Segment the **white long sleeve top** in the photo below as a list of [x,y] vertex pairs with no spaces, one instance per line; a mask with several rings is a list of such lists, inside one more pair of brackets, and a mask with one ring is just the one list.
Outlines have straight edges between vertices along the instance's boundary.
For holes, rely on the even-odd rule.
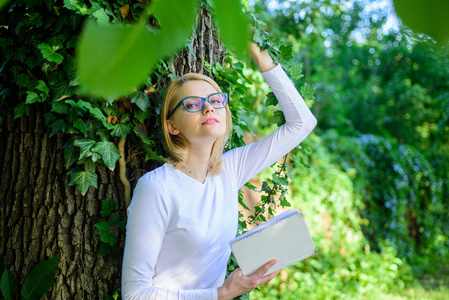
[[213,176],[208,175],[204,183],[195,180],[167,163],[162,166],[147,173],[140,178],[134,190],[132,201],[128,209],[125,249],[122,270],[122,295],[124,299],[147,299],[182,300],[217,299],[217,290],[224,282],[228,260],[231,252],[228,242],[236,236],[238,225],[238,190],[252,177],[274,163],[300,143],[312,131],[317,121],[280,65],[262,74],[276,96],[285,116],[286,123],[267,136],[255,143],[242,147],[233,149],[223,154],[223,169],[220,174]]

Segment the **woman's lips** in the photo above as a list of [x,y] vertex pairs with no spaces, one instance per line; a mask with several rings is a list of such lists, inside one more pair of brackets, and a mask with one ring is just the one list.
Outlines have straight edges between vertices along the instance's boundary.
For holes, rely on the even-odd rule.
[[213,124],[219,123],[217,122],[219,121],[215,118],[208,118],[207,120],[202,123],[202,125]]

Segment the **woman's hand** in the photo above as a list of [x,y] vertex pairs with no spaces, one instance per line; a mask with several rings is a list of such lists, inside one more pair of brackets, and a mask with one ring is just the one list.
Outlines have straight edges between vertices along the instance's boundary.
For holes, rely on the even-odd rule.
[[256,43],[252,42],[249,45],[249,53],[257,65],[259,69],[262,73],[270,70],[277,66],[276,65],[270,56],[267,50],[261,51],[260,47],[256,44]]
[[272,260],[263,266],[250,276],[244,276],[241,270],[237,269],[229,275],[225,282],[223,286],[217,289],[218,300],[227,300],[244,294],[249,292],[253,290],[260,285],[268,282],[272,280],[279,272],[279,271],[266,275],[265,274],[278,260]]

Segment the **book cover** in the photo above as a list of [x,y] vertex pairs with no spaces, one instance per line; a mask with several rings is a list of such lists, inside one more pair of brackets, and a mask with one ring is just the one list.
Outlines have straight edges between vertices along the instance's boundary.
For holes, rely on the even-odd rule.
[[270,268],[267,274],[274,272],[313,255],[317,253],[316,247],[309,231],[303,215],[299,210],[289,210],[267,221],[230,241],[231,248],[240,268],[245,276],[250,275],[272,259],[277,259],[278,261],[275,265]]

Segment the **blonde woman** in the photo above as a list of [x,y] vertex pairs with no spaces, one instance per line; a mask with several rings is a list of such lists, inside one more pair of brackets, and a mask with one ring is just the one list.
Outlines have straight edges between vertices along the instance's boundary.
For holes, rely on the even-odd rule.
[[250,48],[250,53],[277,98],[287,121],[268,136],[255,143],[223,153],[223,149],[232,127],[228,97],[211,78],[198,74],[187,74],[176,80],[169,86],[161,113],[165,144],[169,154],[168,162],[139,179],[129,208],[122,278],[122,294],[124,299],[230,299],[246,293],[274,278],[278,273],[265,274],[276,261],[269,262],[252,275],[245,277],[238,268],[225,280],[227,264],[231,250],[228,242],[236,236],[238,225],[238,189],[251,178],[275,162],[305,139],[316,125],[316,120],[299,94],[280,66],[275,64],[266,51],[262,52],[254,43]]

